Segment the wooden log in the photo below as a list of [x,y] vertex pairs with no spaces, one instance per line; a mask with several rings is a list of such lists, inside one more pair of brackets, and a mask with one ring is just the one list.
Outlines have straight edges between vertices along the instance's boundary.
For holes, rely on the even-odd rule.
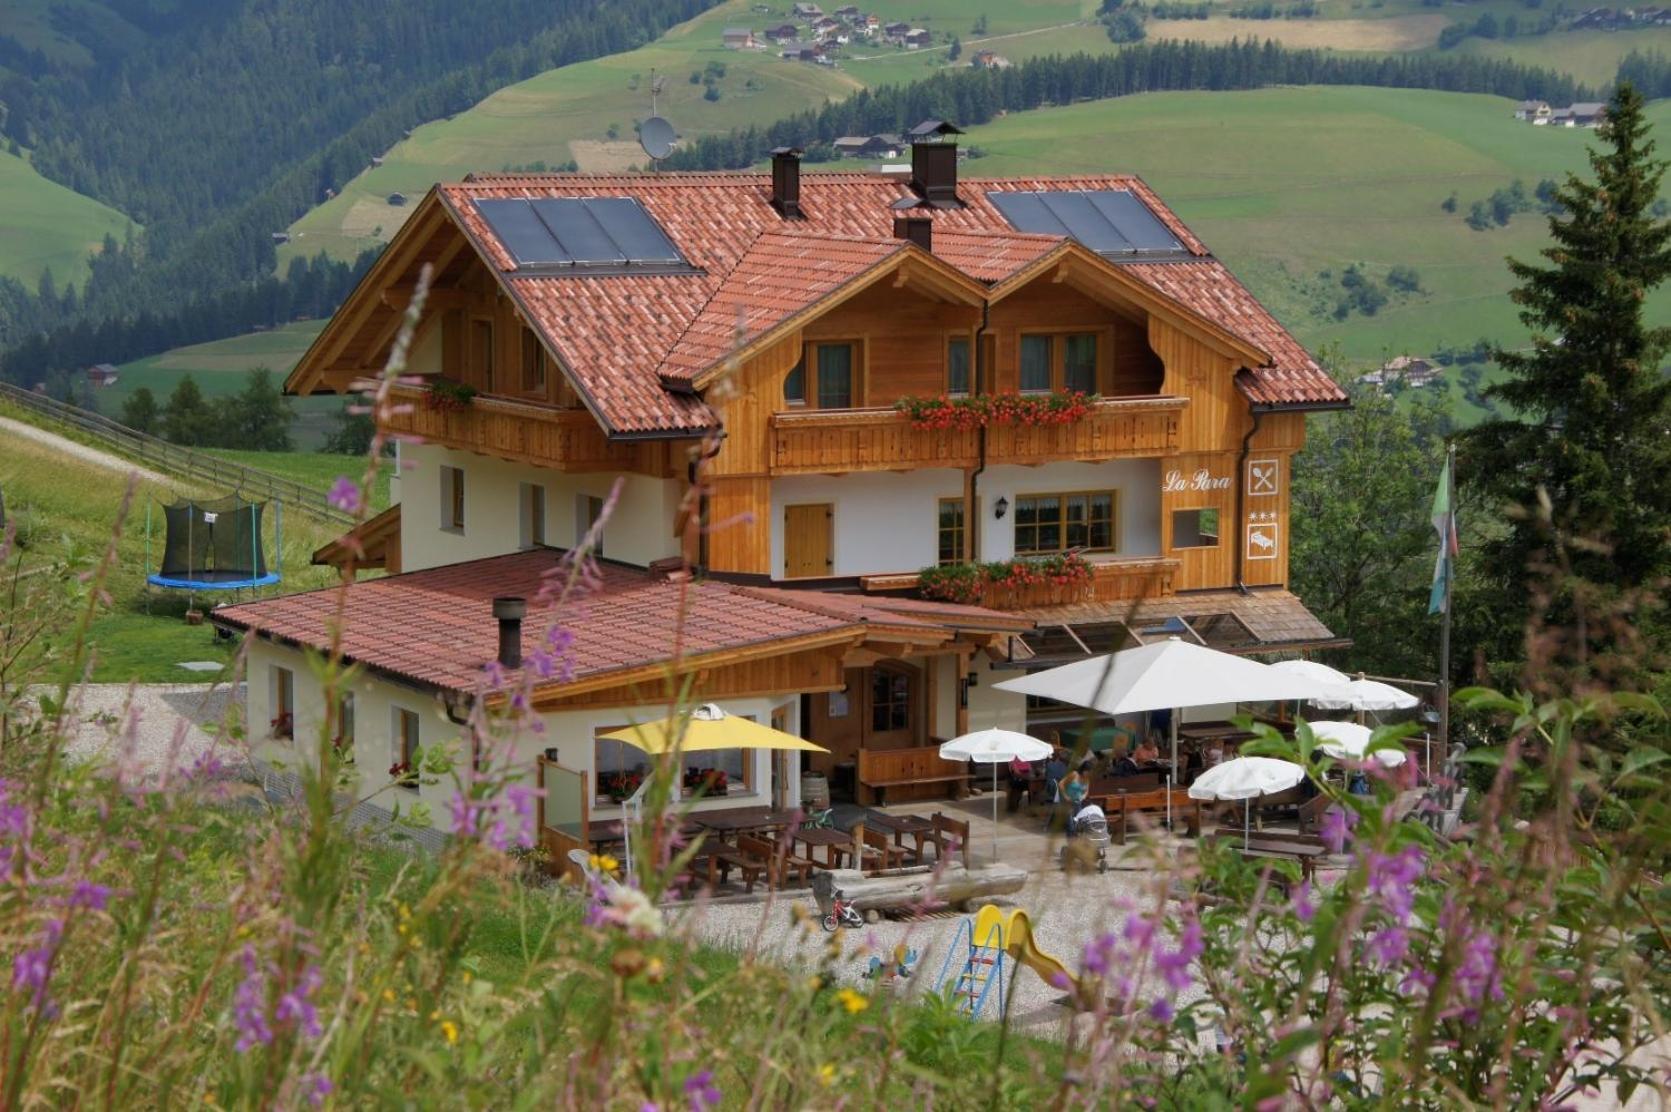
[[870,876],[853,869],[815,871],[812,880],[813,893],[821,914],[829,913],[836,889],[860,911],[882,911],[910,909],[933,909],[993,896],[1015,893],[1024,887],[1028,874],[1023,869],[997,863],[970,870],[954,862],[938,870],[929,866],[892,870]]

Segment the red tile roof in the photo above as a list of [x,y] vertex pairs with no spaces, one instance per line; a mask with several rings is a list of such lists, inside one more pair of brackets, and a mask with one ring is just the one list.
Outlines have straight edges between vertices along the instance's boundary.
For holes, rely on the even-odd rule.
[[903,240],[809,235],[780,229],[763,233],[753,244],[662,362],[661,375],[668,379],[688,379],[898,253],[907,247]]
[[[892,630],[920,643],[944,639],[952,630],[1031,628],[1031,621],[973,607],[837,596],[787,589],[747,587],[713,581],[690,584],[680,626],[680,585],[642,569],[603,562],[600,587],[569,610],[563,624],[573,632],[572,662],[576,681],[670,661],[670,646],[679,638],[687,658],[820,635]],[[525,658],[560,617],[558,604],[535,601],[557,569],[559,551],[539,549],[354,583],[347,590],[342,650],[346,659],[416,683],[465,693],[476,691],[486,663],[496,658],[498,632],[491,605],[497,596],[519,596],[530,600],[523,638]],[[216,624],[249,630],[286,642],[325,649],[339,600],[339,587],[219,607],[211,615]]]
[[[763,328],[800,310],[885,257],[883,242],[892,240],[894,203],[915,198],[907,183],[894,177],[846,173],[803,173],[801,181],[802,219],[788,223],[770,204],[770,177],[750,172],[644,175],[486,175],[439,187],[442,199],[558,354],[611,432],[685,432],[712,426],[715,417],[697,397],[665,387],[661,376],[689,378],[698,362],[721,358],[736,335],[739,314]],[[1052,249],[1055,237],[1017,234],[987,198],[988,191],[1129,189],[1148,205],[1195,259],[1177,263],[1128,264],[1147,284],[1273,355],[1271,367],[1251,369],[1255,400],[1316,403],[1344,400],[1339,388],[1139,179],[1124,174],[1059,178],[965,179],[958,186],[963,209],[912,210],[933,219],[936,256],[983,282],[999,281]],[[521,275],[474,207],[482,198],[609,196],[635,197],[700,273],[609,276]],[[828,257],[827,269],[809,269],[809,259]],[[807,237],[833,237],[815,249]]]

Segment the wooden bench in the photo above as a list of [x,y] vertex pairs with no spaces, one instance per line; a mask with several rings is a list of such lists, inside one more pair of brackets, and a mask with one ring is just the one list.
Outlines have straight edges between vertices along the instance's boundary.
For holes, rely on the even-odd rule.
[[1174,819],[1183,818],[1190,837],[1199,837],[1202,826],[1201,801],[1190,798],[1184,789],[1160,789],[1144,792],[1122,792],[1096,798],[1107,816],[1117,844],[1125,845],[1129,814],[1138,813],[1165,813],[1170,809]]
[[937,861],[946,861],[948,853],[954,849],[960,854],[965,869],[970,868],[970,827],[968,822],[952,819],[936,811],[931,818],[934,829],[929,836],[937,850]]
[[970,775],[966,764],[941,758],[936,746],[888,750],[859,749],[856,776],[861,803],[883,805],[888,788],[950,783],[955,796],[961,795]]
[[740,853],[766,863],[769,883],[772,888],[786,887],[785,880],[798,873],[802,884],[810,884],[812,872],[818,866],[809,858],[795,854],[789,846],[780,844],[750,834],[740,834],[736,842]]
[[[1329,850],[1319,839],[1291,833],[1263,832],[1245,836],[1242,832],[1218,831],[1211,840],[1249,857],[1261,857],[1296,860],[1300,866],[1302,877],[1307,880],[1314,879],[1317,860],[1329,854]],[[1285,891],[1287,886],[1284,881],[1277,885]]]
[[769,862],[747,856],[730,846],[720,843],[708,843],[702,850],[708,861],[708,881],[710,889],[728,880],[730,870],[735,867],[743,876],[746,892],[751,895],[754,885],[768,870]]
[[853,826],[853,852],[862,871],[875,871],[901,867],[908,851],[903,847],[893,845],[885,834],[878,830],[870,829],[861,823]]

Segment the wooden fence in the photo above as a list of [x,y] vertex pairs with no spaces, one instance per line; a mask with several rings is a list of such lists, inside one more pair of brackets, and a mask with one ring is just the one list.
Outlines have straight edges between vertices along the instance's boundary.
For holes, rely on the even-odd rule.
[[128,427],[95,412],[63,403],[46,396],[0,381],[0,400],[56,423],[81,431],[127,458],[177,479],[194,479],[239,490],[246,496],[284,503],[286,507],[329,524],[347,527],[354,525],[353,516],[328,504],[326,492],[259,469],[250,468],[210,454],[183,447]]

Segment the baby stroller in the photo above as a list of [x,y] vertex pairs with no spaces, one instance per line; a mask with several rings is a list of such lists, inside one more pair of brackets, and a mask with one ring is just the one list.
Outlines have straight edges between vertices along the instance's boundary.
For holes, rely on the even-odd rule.
[[1086,804],[1071,819],[1069,825],[1069,837],[1062,849],[1062,864],[1064,869],[1081,868],[1088,870],[1094,865],[1100,874],[1107,871],[1107,851],[1111,838],[1103,809],[1095,804]]

